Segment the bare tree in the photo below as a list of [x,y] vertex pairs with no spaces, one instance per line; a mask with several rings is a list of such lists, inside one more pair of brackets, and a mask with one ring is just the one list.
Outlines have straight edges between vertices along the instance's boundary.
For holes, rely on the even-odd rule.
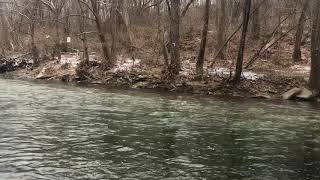
[[180,8],[181,4],[180,0],[170,0],[170,5],[168,6],[169,10],[170,22],[170,46],[169,44],[170,49],[171,61],[169,67],[169,74],[170,78],[173,78],[178,75],[181,67],[180,56]]
[[117,12],[119,24],[123,25],[126,36],[127,42],[127,46],[130,48],[132,48],[133,44],[133,40],[130,21],[130,16],[128,10],[128,4],[129,0],[118,0],[118,7],[116,12]]
[[309,83],[310,87],[318,94],[320,91],[320,44],[320,1],[316,0],[313,1],[314,5],[314,12],[312,32],[311,49],[311,71]]
[[196,65],[196,73],[198,78],[201,79],[202,79],[203,75],[203,67],[205,55],[207,41],[207,37],[209,25],[209,18],[210,4],[210,0],[206,0],[205,10],[204,11],[203,24],[202,37],[201,41],[200,48]]
[[309,5],[310,0],[305,0],[301,13],[298,24],[295,37],[295,43],[293,55],[293,61],[296,62],[301,61],[301,47],[303,35],[304,29],[306,18],[306,12]]
[[[102,28],[102,21],[100,15],[100,5],[98,0],[90,0],[92,9],[91,10],[93,14],[95,20],[96,26],[102,49],[105,62],[104,61],[104,66],[108,68],[110,68],[114,66],[115,61],[116,60],[112,59],[111,51],[108,43],[104,32]],[[86,3],[89,8],[90,6]]]
[[[252,14],[251,18],[252,16],[252,24],[251,28],[252,38],[256,40],[260,38],[260,28],[261,30],[260,23],[260,8],[259,8]],[[262,0],[253,0],[253,3],[254,7],[258,6],[261,2],[260,1]]]
[[250,15],[251,4],[251,0],[246,0],[245,3],[243,10],[243,27],[240,41],[240,45],[237,60],[236,67],[236,71],[234,79],[234,83],[237,84],[239,84],[240,83],[243,67],[244,49],[245,51],[246,38],[247,34],[248,26]]
[[13,49],[13,45],[11,39],[10,40],[9,24],[5,15],[6,3],[2,2],[0,4],[0,36],[2,52],[3,54],[5,50],[11,50]]
[[225,37],[227,21],[226,20],[227,15],[226,14],[226,1],[224,0],[218,0],[220,7],[220,12],[218,16],[218,29],[217,38],[216,51],[218,52],[217,57],[221,59],[224,59],[225,57],[224,52],[225,48],[224,47],[221,51],[220,49],[224,46],[225,40],[226,38]]
[[56,33],[55,36],[55,47],[53,55],[58,57],[58,59],[61,59],[61,42],[60,35],[60,16],[62,13],[63,8],[67,2],[67,0],[54,0],[56,1],[50,0],[37,0],[39,1],[51,11],[54,17],[53,21],[54,23]]
[[79,27],[80,32],[79,36],[81,41],[82,41],[84,54],[84,61],[87,65],[89,62],[89,55],[87,41],[87,34],[85,30],[87,20],[86,19],[85,14],[87,14],[87,10],[85,10],[85,8],[81,2],[81,0],[77,0],[79,8],[78,7],[78,11],[81,16],[78,17]]

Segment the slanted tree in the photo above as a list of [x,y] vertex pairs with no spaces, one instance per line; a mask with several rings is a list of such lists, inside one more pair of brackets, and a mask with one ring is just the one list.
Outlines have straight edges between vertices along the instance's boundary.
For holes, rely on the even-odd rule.
[[242,32],[240,40],[240,44],[238,54],[236,65],[236,71],[235,76],[233,80],[235,84],[239,84],[240,82],[243,68],[243,64],[244,52],[246,43],[246,39],[248,27],[248,25],[250,17],[251,4],[251,0],[245,0],[245,4],[243,10],[243,25]]
[[315,0],[313,1],[314,5],[314,9],[313,16],[314,14],[313,21],[312,31],[311,46],[311,71],[310,75],[309,84],[310,88],[314,91],[319,95],[320,89],[320,2],[319,0]]
[[198,79],[202,79],[203,75],[203,66],[205,57],[205,53],[207,41],[207,37],[209,25],[209,18],[210,4],[210,0],[206,0],[205,9],[204,11],[203,22],[204,20],[203,24],[202,37],[201,41],[200,48],[196,65],[196,74]]

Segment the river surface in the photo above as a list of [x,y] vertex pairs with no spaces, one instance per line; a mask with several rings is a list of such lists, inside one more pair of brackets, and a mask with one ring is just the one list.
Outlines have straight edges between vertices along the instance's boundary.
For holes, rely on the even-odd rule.
[[107,90],[51,84],[43,84],[4,79],[0,79],[0,179],[7,180],[16,179],[20,180],[29,179],[155,179],[212,179],[217,180],[230,179],[263,180],[320,179],[320,106],[316,104],[305,103],[261,101],[240,99],[227,99],[208,97],[182,96],[145,92]]

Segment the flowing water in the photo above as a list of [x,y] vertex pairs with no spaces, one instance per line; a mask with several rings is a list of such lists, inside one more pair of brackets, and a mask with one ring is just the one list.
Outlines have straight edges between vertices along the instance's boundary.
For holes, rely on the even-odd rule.
[[241,179],[268,180],[277,179],[281,180],[292,179],[320,179],[320,106],[316,104],[303,103],[258,101],[239,99],[224,99],[208,97],[193,97],[154,93],[94,89],[90,88],[48,84],[43,84],[3,79],[0,80],[0,179],[59,179],[221,179]]

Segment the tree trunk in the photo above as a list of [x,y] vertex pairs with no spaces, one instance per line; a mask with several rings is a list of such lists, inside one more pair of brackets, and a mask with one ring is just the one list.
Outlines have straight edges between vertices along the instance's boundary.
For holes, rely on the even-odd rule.
[[236,67],[236,71],[234,79],[234,83],[239,85],[241,78],[243,66],[244,50],[245,50],[246,38],[247,34],[248,26],[250,15],[251,4],[251,0],[246,0],[245,3],[245,5],[243,9],[243,27],[240,41],[240,45],[237,60]]
[[60,39],[59,24],[59,14],[60,13],[56,12],[55,17],[55,29],[56,33],[55,42],[56,40],[55,45],[55,49],[53,55],[53,59],[56,55],[57,56],[59,61],[61,58],[61,48]]
[[118,36],[117,30],[119,26],[118,25],[119,22],[117,16],[118,4],[118,0],[112,0],[111,8],[110,13],[111,17],[111,36],[112,40],[111,47],[111,59],[116,59],[117,50],[117,46]]
[[171,0],[171,10],[170,15],[171,13],[170,20],[170,46],[169,44],[170,50],[171,60],[169,68],[170,78],[172,78],[172,79],[179,74],[181,64],[180,63],[180,7],[181,3],[180,0]]
[[230,4],[231,7],[229,8],[232,8],[231,20],[231,24],[236,24],[239,19],[239,17],[241,13],[241,9],[240,4],[242,3],[235,1],[231,1]]
[[164,69],[162,70],[166,71],[168,69],[169,65],[169,60],[167,46],[166,46],[164,34],[162,25],[161,14],[161,0],[157,0],[157,12],[158,34],[158,39],[160,43],[160,50],[163,55],[164,59]]
[[101,23],[99,4],[98,4],[97,0],[91,0],[92,9],[93,11],[96,25],[102,49],[105,62],[103,63],[106,68],[112,68],[114,65],[114,61],[112,58],[109,46],[106,40],[106,38],[103,31]]
[[119,8],[118,9],[120,10],[119,15],[120,13],[119,22],[121,18],[121,21],[124,27],[124,29],[126,33],[127,37],[126,37],[128,42],[127,43],[126,45],[130,48],[132,48],[133,44],[133,40],[131,28],[130,22],[130,18],[128,10],[128,1],[130,0],[118,0],[119,6],[118,4]]
[[102,28],[100,22],[101,21],[96,21],[97,31],[98,29],[99,37],[103,53],[105,62],[107,67],[112,67],[113,65],[112,59],[110,55],[111,53],[107,43],[106,38],[102,30]]
[[196,72],[197,78],[202,79],[203,75],[203,66],[204,62],[205,54],[207,39],[208,30],[209,24],[209,16],[210,4],[210,0],[206,0],[205,10],[204,13],[204,18],[203,16],[204,21],[202,34],[202,38],[200,48],[196,65]]
[[225,41],[226,22],[226,16],[227,18],[226,11],[226,1],[224,0],[220,0],[220,8],[219,19],[218,27],[217,40],[216,51],[220,51],[218,55],[217,53],[217,58],[224,59],[224,50],[220,50],[223,45],[224,45]]
[[31,45],[34,46],[35,44],[35,23],[33,22],[31,22],[30,27],[30,31],[31,41]]
[[39,57],[39,50],[38,50],[36,45],[35,44],[35,24],[33,21],[30,26],[31,43],[31,53],[33,60],[34,64],[33,62],[34,66],[38,66],[39,62],[38,63]]
[[305,14],[309,4],[309,0],[306,0],[303,6],[303,8],[300,16],[296,33],[295,38],[295,43],[293,55],[293,60],[294,62],[298,62],[301,61],[301,48],[302,40],[304,29],[306,18],[306,14]]
[[314,14],[312,31],[311,50],[311,70],[309,82],[310,88],[316,92],[318,95],[320,91],[320,1],[318,0],[314,0],[315,5],[314,6]]
[[12,47],[9,45],[11,44],[10,37],[9,26],[8,24],[5,15],[6,17],[5,11],[4,4],[0,3],[0,42],[3,53],[6,50],[12,50]]
[[89,57],[88,47],[87,42],[87,37],[85,33],[83,32],[85,32],[86,20],[86,16],[85,18],[86,12],[82,6],[81,0],[78,0],[79,12],[79,14],[82,14],[82,16],[79,16],[79,25],[80,33],[82,33],[84,34],[80,36],[80,40],[81,39],[83,45],[84,57],[83,56],[84,63],[88,65],[90,60]]
[[[260,24],[260,8],[257,8],[255,12],[252,15],[252,24],[251,29],[252,37],[254,40],[258,40],[260,37],[260,27],[261,29]],[[260,0],[255,0],[253,1],[255,6],[258,6],[260,4]]]

